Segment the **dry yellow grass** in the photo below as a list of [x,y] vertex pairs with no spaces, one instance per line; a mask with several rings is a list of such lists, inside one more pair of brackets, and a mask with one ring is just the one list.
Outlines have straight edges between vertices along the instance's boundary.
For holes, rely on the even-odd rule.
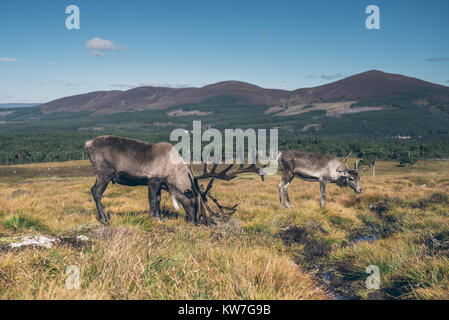
[[[89,191],[94,181],[88,170],[82,177],[78,167],[88,168],[87,161],[58,164],[42,164],[17,167],[36,171],[55,167],[67,169],[67,174],[31,177],[32,173],[11,177],[3,175],[0,181],[0,245],[25,235],[42,234],[60,236],[86,234],[92,240],[80,247],[61,242],[50,248],[30,248],[0,251],[0,298],[5,299],[320,299],[333,298],[333,291],[353,297],[366,298],[372,292],[364,287],[365,267],[371,264],[378,265],[381,271],[383,295],[399,298],[449,298],[449,272],[447,253],[444,248],[449,224],[449,213],[444,198],[431,198],[434,193],[449,194],[449,163],[423,162],[408,168],[396,168],[393,163],[382,162],[377,165],[377,177],[362,175],[363,194],[357,197],[350,189],[341,189],[334,185],[329,186],[326,210],[319,207],[319,185],[294,179],[289,190],[294,209],[287,209],[279,206],[277,187],[279,176],[268,176],[263,184],[256,176],[246,175],[229,182],[217,183],[212,193],[224,203],[240,203],[238,211],[230,221],[210,227],[192,225],[185,222],[183,213],[176,214],[166,193],[162,200],[164,223],[158,223],[148,216],[147,188],[111,185],[105,193],[103,204],[112,217],[111,228],[100,227],[95,218],[96,210]],[[66,269],[67,265],[78,265],[81,272],[81,288],[76,290],[65,289]],[[292,225],[304,229],[309,237],[309,242],[286,243],[281,232]],[[350,240],[369,230],[367,224],[376,229],[379,240],[354,242]],[[368,207],[386,199],[391,202],[389,211],[379,215]],[[324,255],[312,255],[317,246],[328,249]],[[431,246],[428,241],[436,238],[443,246]],[[333,281],[324,281],[324,273],[332,273]],[[351,281],[344,277],[349,274],[360,275]]]

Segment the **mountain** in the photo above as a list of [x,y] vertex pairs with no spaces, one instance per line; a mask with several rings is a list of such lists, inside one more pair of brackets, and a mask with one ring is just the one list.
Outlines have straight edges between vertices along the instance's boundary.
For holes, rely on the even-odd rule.
[[265,89],[248,83],[236,81],[225,81],[198,88],[181,88],[153,87],[149,86],[139,87],[125,91],[113,90],[115,91],[101,91],[67,97],[49,102],[39,106],[43,113],[47,114],[57,112],[93,111],[97,114],[107,114],[111,113],[135,110],[156,109],[164,109],[177,105],[200,102],[211,97],[224,95],[240,97],[254,104],[272,105],[277,103],[283,98],[287,98],[291,95],[289,91],[273,89]]
[[144,110],[148,109],[163,110],[173,106],[200,102],[215,96],[234,96],[242,98],[252,104],[274,106],[288,106],[300,104],[346,101],[357,102],[364,99],[379,97],[386,97],[391,98],[396,97],[413,96],[417,99],[441,99],[445,101],[449,101],[449,87],[435,84],[418,79],[396,74],[390,74],[375,70],[372,70],[331,83],[316,87],[299,89],[291,91],[276,89],[266,89],[248,83],[237,81],[225,81],[198,88],[176,88],[144,86],[124,91],[117,90],[109,91],[99,91],[62,98],[40,105],[40,110],[45,114],[50,114],[56,112],[70,112],[89,111],[95,114],[108,114],[120,112]]
[[301,103],[348,101],[356,101],[369,98],[378,97],[397,97],[415,95],[418,97],[431,97],[449,99],[449,87],[435,84],[418,79],[397,74],[391,74],[376,70],[372,70],[352,76],[329,84],[311,88],[298,89],[293,91],[290,100]]
[[38,105],[38,103],[0,103],[0,108],[17,108],[28,107],[32,107]]

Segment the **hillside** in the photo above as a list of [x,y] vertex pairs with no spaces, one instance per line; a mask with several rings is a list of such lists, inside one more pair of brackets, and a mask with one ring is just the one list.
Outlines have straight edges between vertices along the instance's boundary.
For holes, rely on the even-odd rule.
[[378,97],[386,97],[390,98],[414,96],[418,99],[438,98],[449,102],[449,87],[442,86],[414,78],[372,70],[343,79],[332,83],[312,88],[299,89],[291,91],[275,89],[266,89],[248,83],[237,81],[225,81],[198,88],[139,87],[125,91],[116,90],[110,91],[101,91],[61,98],[38,106],[44,114],[50,114],[56,112],[72,112],[89,111],[95,114],[107,114],[148,109],[163,110],[173,106],[201,102],[209,98],[217,96],[234,96],[239,97],[252,104],[274,106],[287,106],[308,103],[351,101],[357,102],[363,99]]
[[418,79],[396,74],[391,74],[376,70],[372,70],[360,74],[354,75],[344,79],[321,86],[312,88],[299,89],[292,92],[290,99],[297,102],[304,103],[323,102],[346,101],[358,100],[377,97],[402,97],[406,96],[427,97],[441,98],[449,101],[449,87],[435,84]]
[[280,99],[289,97],[290,93],[288,91],[272,89],[266,89],[247,83],[236,81],[226,81],[213,84],[200,88],[182,88],[150,87],[148,86],[135,88],[125,91],[102,91],[62,98],[39,106],[44,114],[48,114],[56,112],[69,112],[92,111],[96,114],[108,114],[118,112],[123,112],[132,110],[159,109],[164,109],[176,105],[201,102],[208,98],[223,95],[229,95],[241,97],[249,102],[256,104],[272,105],[279,103]]

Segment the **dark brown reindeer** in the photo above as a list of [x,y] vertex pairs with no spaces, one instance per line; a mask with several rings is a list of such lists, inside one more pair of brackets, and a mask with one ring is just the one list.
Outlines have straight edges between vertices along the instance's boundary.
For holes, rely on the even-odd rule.
[[278,159],[279,166],[282,172],[282,178],[279,187],[279,195],[281,206],[285,197],[285,205],[290,208],[291,206],[287,191],[290,183],[295,176],[306,181],[318,181],[320,185],[321,196],[320,203],[321,208],[325,206],[326,190],[327,183],[335,183],[340,187],[350,187],[358,194],[362,193],[362,188],[360,182],[360,176],[358,171],[350,169],[346,164],[346,161],[349,156],[345,158],[345,167],[334,156],[315,153],[293,150],[289,150],[279,154]]
[[[161,190],[165,190],[169,192],[172,198],[175,209],[179,208],[178,202],[182,205],[186,213],[186,220],[207,224],[215,222],[207,215],[206,210],[212,215],[219,216],[208,203],[208,198],[213,201],[222,215],[230,215],[235,212],[237,205],[231,207],[223,206],[210,193],[214,179],[231,180],[239,174],[247,172],[255,172],[259,173],[259,169],[252,165],[245,168],[242,164],[238,169],[230,171],[233,165],[228,166],[220,172],[216,172],[217,164],[209,172],[206,164],[204,165],[203,174],[195,177],[193,172],[184,161],[177,150],[168,143],[158,143],[154,144],[141,141],[113,136],[100,136],[85,143],[96,178],[96,182],[91,190],[98,212],[98,220],[105,225],[109,224],[110,217],[105,212],[101,202],[103,194],[110,182],[130,186],[148,186],[148,194],[151,214],[160,221],[160,212]],[[198,180],[211,178],[206,188],[199,184]]]

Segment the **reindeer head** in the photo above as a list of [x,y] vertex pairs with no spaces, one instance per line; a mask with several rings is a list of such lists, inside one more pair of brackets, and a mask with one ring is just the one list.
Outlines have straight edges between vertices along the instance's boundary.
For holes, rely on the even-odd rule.
[[[195,198],[198,199],[198,205],[195,218],[195,222],[203,223],[207,225],[216,223],[211,216],[226,218],[229,218],[236,210],[238,204],[231,206],[225,206],[219,203],[219,201],[210,193],[214,180],[216,179],[228,181],[236,178],[239,174],[252,172],[254,173],[258,173],[263,182],[264,177],[262,168],[257,168],[255,164],[245,167],[243,163],[236,170],[230,170],[235,165],[231,164],[221,171],[216,173],[216,170],[219,164],[214,164],[211,170],[208,170],[208,166],[205,162],[203,165],[203,173],[200,175],[194,175],[192,170],[189,176]],[[203,185],[198,184],[200,179],[210,179],[205,189]],[[213,210],[208,199],[212,200],[219,211]],[[205,212],[209,212],[209,215]]]
[[337,172],[340,173],[340,177],[337,179],[336,184],[341,187],[346,187],[348,186],[352,188],[356,194],[361,194],[363,190],[361,185],[360,182],[360,175],[358,171],[349,168],[349,167],[346,162],[349,155],[347,156],[345,160],[345,166],[341,165],[338,167]]
[[176,209],[180,208],[179,207],[178,203],[181,205],[186,213],[186,221],[193,221],[195,218],[198,206],[198,201],[196,193],[195,187],[192,176],[190,171],[188,171],[182,175],[182,179],[178,179],[178,186],[170,188],[169,192],[173,199],[173,203]]

